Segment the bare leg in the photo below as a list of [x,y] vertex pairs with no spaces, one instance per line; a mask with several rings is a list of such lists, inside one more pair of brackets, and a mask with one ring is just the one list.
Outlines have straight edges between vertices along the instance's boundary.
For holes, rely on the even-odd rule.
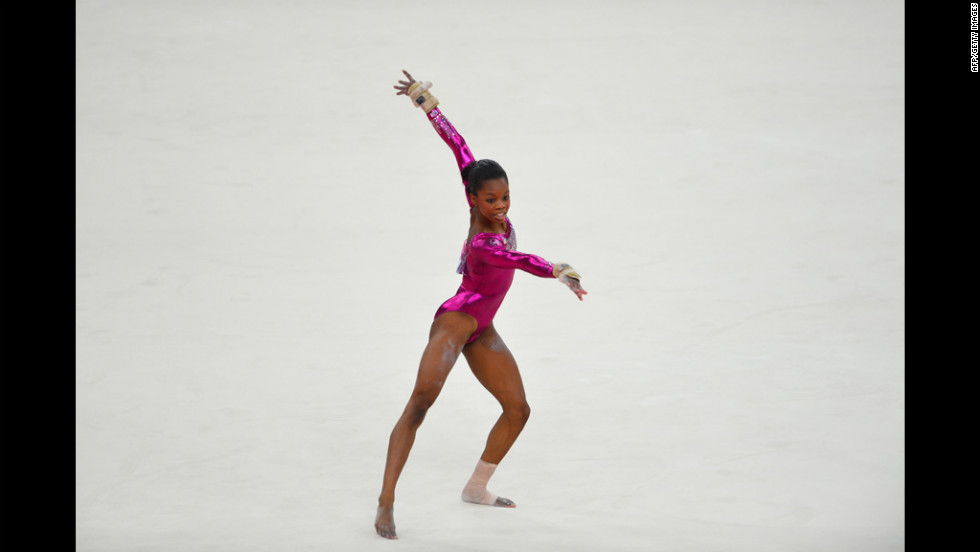
[[438,396],[453,366],[466,342],[476,329],[477,323],[473,317],[460,312],[446,312],[433,322],[430,332],[429,341],[423,353],[414,390],[403,412],[390,435],[387,457],[375,526],[379,536],[391,539],[397,538],[393,516],[393,505],[395,497],[395,486],[413,445],[417,431],[427,412]]
[[503,411],[488,435],[487,443],[473,476],[463,492],[463,499],[470,502],[506,507],[517,507],[510,499],[494,496],[486,490],[486,481],[509,450],[523,429],[530,416],[530,408],[527,402],[522,380],[515,359],[491,323],[476,342],[464,347],[463,352],[476,378],[499,402]]

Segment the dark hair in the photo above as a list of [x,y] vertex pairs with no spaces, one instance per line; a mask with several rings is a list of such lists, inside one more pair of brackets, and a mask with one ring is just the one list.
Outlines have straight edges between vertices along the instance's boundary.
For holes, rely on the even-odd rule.
[[476,195],[481,188],[484,181],[499,178],[507,178],[506,171],[496,162],[489,159],[483,159],[469,163],[462,169],[461,174],[466,183],[466,192],[471,195]]

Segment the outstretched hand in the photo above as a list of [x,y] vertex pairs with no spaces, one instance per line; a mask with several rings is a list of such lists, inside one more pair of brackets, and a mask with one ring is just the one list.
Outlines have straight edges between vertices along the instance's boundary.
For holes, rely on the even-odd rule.
[[580,281],[576,278],[566,276],[559,279],[569,288],[575,294],[581,302],[583,300],[583,296],[589,293],[583,289],[580,284]]
[[406,71],[402,70],[403,74],[410,80],[407,81],[399,80],[399,85],[394,86],[394,88],[399,91],[395,95],[408,95],[408,89],[416,82],[414,78]]
[[580,301],[583,300],[583,296],[588,293],[580,286],[580,274],[572,267],[568,263],[560,262],[553,265],[553,275],[561,282],[571,289],[576,295]]

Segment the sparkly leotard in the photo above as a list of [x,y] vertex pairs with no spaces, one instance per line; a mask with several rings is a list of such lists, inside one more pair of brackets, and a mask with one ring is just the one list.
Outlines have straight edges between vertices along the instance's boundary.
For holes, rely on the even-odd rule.
[[[464,243],[457,272],[463,275],[462,283],[454,296],[446,301],[438,309],[435,318],[448,311],[459,311],[473,316],[479,325],[467,343],[473,343],[491,323],[513,281],[514,270],[519,269],[543,278],[553,278],[553,264],[538,256],[516,251],[516,233],[508,217],[506,234],[480,233]],[[431,123],[441,137],[453,151],[460,171],[475,159],[465,141],[438,108],[433,108],[428,114]],[[468,204],[472,209],[473,205],[466,194]]]

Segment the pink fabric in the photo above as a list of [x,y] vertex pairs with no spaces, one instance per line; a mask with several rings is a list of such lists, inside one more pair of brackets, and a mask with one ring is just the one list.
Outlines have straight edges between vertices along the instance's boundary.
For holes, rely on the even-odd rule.
[[446,312],[455,311],[463,312],[474,317],[479,325],[468,343],[474,342],[491,323],[513,281],[515,269],[519,269],[543,278],[553,278],[553,264],[538,256],[507,249],[508,237],[514,230],[509,226],[507,234],[480,233],[468,242],[464,250],[466,269],[463,275],[463,280],[455,295],[440,306],[436,313],[437,317]]
[[[442,113],[437,106],[431,110],[427,115],[432,125],[443,140],[452,150],[456,159],[459,171],[471,162],[476,160],[462,136],[456,130],[451,123]],[[464,182],[464,192],[468,205],[472,207],[468,194],[465,194],[465,179]]]
[[[543,278],[553,278],[553,264],[538,256],[516,251],[516,233],[509,219],[506,234],[481,233],[466,242],[462,251],[459,271],[463,276],[462,283],[454,296],[443,303],[436,312],[435,318],[446,312],[457,311],[472,315],[479,325],[468,343],[474,342],[491,323],[513,281],[514,271],[518,269]],[[434,107],[428,114],[431,123],[443,140],[453,151],[460,171],[475,158],[463,138],[439,109]],[[472,207],[467,194],[467,204]]]

